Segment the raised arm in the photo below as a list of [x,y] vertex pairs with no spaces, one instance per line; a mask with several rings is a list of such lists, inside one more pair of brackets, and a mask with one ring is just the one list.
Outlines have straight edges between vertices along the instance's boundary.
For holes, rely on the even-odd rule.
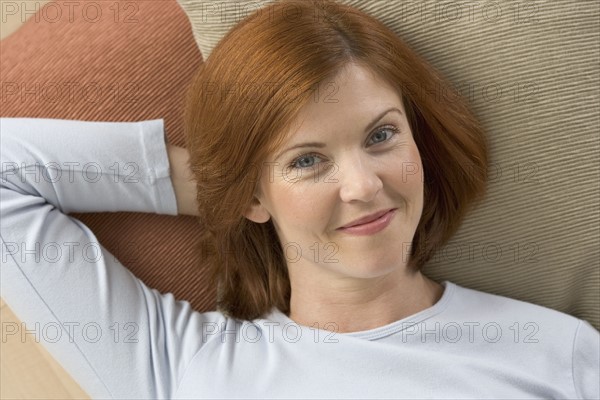
[[202,334],[205,323],[219,323],[224,320],[220,312],[200,313],[192,311],[188,303],[175,301],[171,294],[161,294],[140,281],[100,244],[94,234],[83,223],[65,214],[72,212],[131,211],[176,215],[178,202],[171,173],[177,174],[177,168],[170,168],[162,120],[128,123],[85,122],[43,119],[0,119],[2,176],[0,182],[1,296],[23,323],[16,334],[34,335],[93,398],[168,398],[172,396],[188,364],[203,345]]

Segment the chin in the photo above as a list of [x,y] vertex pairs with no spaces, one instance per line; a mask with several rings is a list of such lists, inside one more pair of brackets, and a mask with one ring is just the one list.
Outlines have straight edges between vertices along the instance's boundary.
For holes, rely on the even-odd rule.
[[349,274],[356,278],[371,279],[386,276],[397,271],[401,268],[405,267],[406,263],[401,257],[396,257],[392,259],[388,254],[377,257],[357,257],[344,264],[349,267],[343,269],[347,275]]

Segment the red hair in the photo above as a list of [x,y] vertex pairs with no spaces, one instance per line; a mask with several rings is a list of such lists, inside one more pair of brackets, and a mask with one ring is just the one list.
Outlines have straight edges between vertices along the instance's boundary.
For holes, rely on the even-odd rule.
[[202,259],[212,270],[212,280],[220,287],[216,308],[232,317],[248,321],[260,317],[275,307],[288,314],[291,290],[285,257],[271,221],[261,224],[249,221],[244,215],[250,204],[261,173],[258,167],[282,142],[285,133],[302,107],[310,100],[320,83],[335,76],[351,61],[366,67],[397,89],[401,95],[411,129],[422,159],[424,176],[424,209],[413,240],[409,266],[419,269],[430,259],[436,248],[444,244],[459,227],[469,206],[485,194],[488,154],[483,130],[464,99],[454,96],[451,101],[440,101],[439,90],[451,87],[438,72],[381,22],[355,8],[330,1],[276,1],[249,16],[234,27],[218,44],[196,75],[189,89],[185,112],[185,127],[191,167],[197,181],[199,218],[202,228],[199,244]]

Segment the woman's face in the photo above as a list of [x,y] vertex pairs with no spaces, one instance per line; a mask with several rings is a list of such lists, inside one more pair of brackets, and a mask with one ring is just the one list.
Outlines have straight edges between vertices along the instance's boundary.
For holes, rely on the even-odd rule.
[[[281,148],[272,154],[264,165],[255,200],[246,215],[249,219],[260,223],[272,220],[285,253],[289,269],[294,268],[296,275],[300,270],[357,278],[371,278],[392,272],[405,265],[408,260],[409,248],[421,216],[423,205],[423,180],[421,160],[399,95],[396,90],[361,67],[352,64],[332,81],[323,82],[317,95],[302,110]],[[395,209],[373,223],[346,229],[355,220],[390,209]]]

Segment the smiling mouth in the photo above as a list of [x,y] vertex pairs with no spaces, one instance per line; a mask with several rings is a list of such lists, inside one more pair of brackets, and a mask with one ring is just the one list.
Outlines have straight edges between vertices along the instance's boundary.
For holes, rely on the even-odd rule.
[[387,211],[380,215],[376,218],[370,220],[370,221],[339,228],[337,230],[347,234],[360,236],[371,235],[375,234],[383,230],[388,226],[395,215],[397,210],[396,208]]
[[392,209],[389,209],[380,211],[373,214],[369,216],[361,218],[357,220],[339,228],[337,229],[345,229],[357,226],[365,225],[377,220],[383,216],[384,215],[395,209],[396,208]]

